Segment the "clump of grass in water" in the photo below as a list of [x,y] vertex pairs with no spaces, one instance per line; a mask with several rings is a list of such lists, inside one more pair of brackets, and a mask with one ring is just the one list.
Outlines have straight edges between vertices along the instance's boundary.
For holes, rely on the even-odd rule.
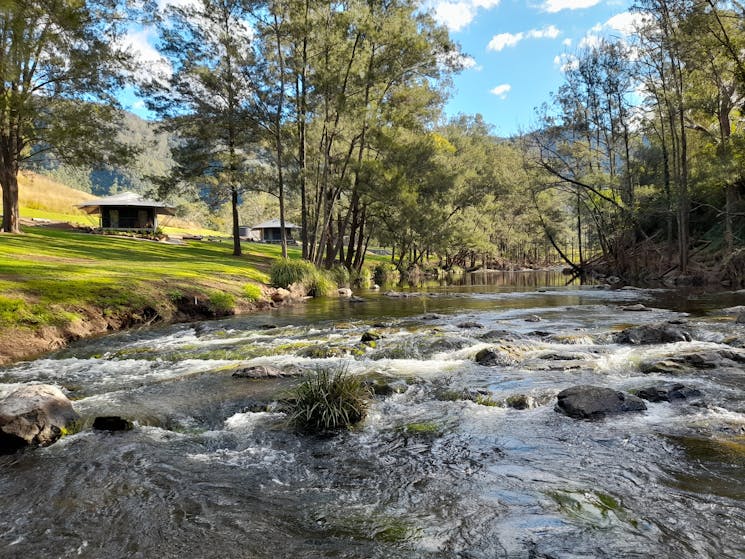
[[361,378],[349,375],[346,366],[334,369],[319,368],[296,387],[283,406],[288,416],[289,424],[299,431],[309,433],[317,433],[348,428],[364,419],[372,394],[370,388],[364,385]]

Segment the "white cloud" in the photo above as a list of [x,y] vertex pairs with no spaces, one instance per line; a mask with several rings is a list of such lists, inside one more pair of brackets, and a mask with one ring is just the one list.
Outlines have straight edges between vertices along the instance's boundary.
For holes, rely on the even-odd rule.
[[461,54],[459,58],[459,62],[464,69],[472,69],[481,70],[482,68],[478,65],[476,60],[470,56]]
[[559,69],[563,74],[569,70],[578,68],[579,62],[578,58],[574,54],[563,53],[554,57],[554,64],[559,67]]
[[487,46],[487,50],[499,52],[505,48],[514,46],[524,39],[539,39],[544,38],[555,39],[560,35],[561,31],[552,24],[542,29],[533,29],[526,32],[520,32],[515,34],[507,33],[503,33],[493,36]]
[[169,76],[172,70],[170,64],[157,50],[152,44],[155,39],[155,30],[151,26],[139,29],[131,29],[123,36],[122,41],[123,47],[133,54],[137,61],[138,66],[134,74],[140,78],[146,78],[154,76],[158,74]]
[[604,27],[610,29],[617,31],[626,36],[631,34],[645,21],[645,15],[641,13],[622,12],[612,17],[604,23]]
[[502,84],[497,86],[490,90],[492,94],[503,100],[507,98],[507,94],[511,91],[511,84]]
[[492,50],[498,52],[507,47],[515,46],[518,43],[524,38],[524,34],[521,32],[516,34],[502,33],[494,36],[487,45],[487,50]]
[[563,45],[566,47],[571,47],[572,43],[572,39],[571,38],[567,38],[562,41],[562,45]]
[[435,7],[434,18],[440,23],[444,25],[451,31],[459,31],[467,26],[474,18],[476,14],[476,10],[474,6],[467,2],[459,2],[455,3],[449,2],[444,2],[439,4]]
[[590,49],[599,47],[602,41],[601,36],[590,33],[586,35],[581,39],[578,45],[579,49]]
[[545,12],[554,13],[564,10],[572,10],[588,8],[594,6],[600,2],[600,0],[546,0],[542,7]]
[[[475,18],[479,10],[489,10],[494,8],[499,5],[500,0],[463,0],[457,1],[439,0],[434,5],[434,16],[436,21],[444,25],[451,31],[457,32],[463,29],[471,23]],[[188,0],[178,0],[181,1],[190,1]]]
[[542,29],[535,29],[531,30],[527,33],[527,37],[532,38],[545,38],[554,39],[558,37],[561,32],[558,28],[553,25],[550,25]]
[[456,51],[454,51],[439,57],[439,63],[452,68],[453,67],[464,70],[474,69],[479,72],[483,69],[472,56]]

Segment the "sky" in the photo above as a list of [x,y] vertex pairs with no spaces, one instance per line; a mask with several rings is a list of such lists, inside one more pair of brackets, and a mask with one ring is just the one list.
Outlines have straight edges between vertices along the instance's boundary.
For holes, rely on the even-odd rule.
[[450,30],[451,38],[460,45],[469,67],[454,78],[454,88],[446,107],[447,115],[480,113],[486,122],[492,124],[497,135],[507,137],[529,130],[536,125],[535,109],[550,98],[563,82],[563,71],[580,49],[592,44],[600,36],[623,37],[632,30],[634,17],[629,13],[627,0],[468,0],[447,0],[433,3],[435,17]]
[[[537,121],[534,110],[550,100],[551,93],[557,91],[563,81],[563,71],[582,48],[591,45],[601,36],[622,38],[632,30],[634,18],[628,11],[629,0],[425,0],[432,9],[436,19],[449,29],[452,40],[459,44],[463,54],[464,70],[454,77],[454,85],[445,108],[447,116],[480,113],[498,136],[508,137],[534,128]],[[127,40],[130,47],[139,53],[145,63],[153,63],[160,57],[154,48],[155,32],[149,29],[132,30]],[[152,118],[130,89],[121,100],[126,108],[145,118]],[[174,3],[184,4],[194,0],[159,0],[159,4]]]

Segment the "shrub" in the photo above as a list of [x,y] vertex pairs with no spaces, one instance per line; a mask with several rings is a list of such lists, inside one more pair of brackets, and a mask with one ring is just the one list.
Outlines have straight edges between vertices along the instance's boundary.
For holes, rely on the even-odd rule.
[[374,269],[374,279],[377,284],[381,285],[398,283],[400,280],[400,273],[393,263],[378,263]]
[[373,283],[373,273],[371,269],[367,267],[365,267],[358,272],[354,271],[351,276],[350,281],[356,286],[362,288],[370,288]]
[[213,291],[209,293],[209,301],[208,306],[211,311],[218,315],[233,314],[235,307],[235,299],[232,294],[220,291]]
[[292,283],[304,282],[307,278],[313,274],[316,269],[312,263],[304,260],[277,259],[272,265],[270,269],[270,282],[273,287],[282,288],[288,288]]
[[365,417],[372,394],[369,387],[365,386],[361,378],[349,375],[345,367],[334,369],[321,368],[312,373],[300,384],[283,404],[284,410],[287,414],[290,425],[302,432],[315,433],[346,428],[359,422]]
[[243,285],[243,294],[246,299],[253,302],[263,299],[263,294],[262,290],[260,286],[254,283],[248,283]]
[[336,291],[337,287],[335,283],[331,278],[328,273],[315,267],[312,263],[302,260],[276,260],[270,270],[270,278],[271,284],[275,287],[287,288],[294,283],[302,283],[309,295],[316,297],[327,296],[331,295]]
[[332,280],[336,283],[338,287],[350,287],[350,274],[349,270],[345,267],[341,265],[336,265],[330,269],[330,276]]
[[308,294],[314,297],[320,297],[331,296],[336,292],[338,288],[335,282],[330,276],[328,272],[314,268],[312,274],[302,282],[306,288]]

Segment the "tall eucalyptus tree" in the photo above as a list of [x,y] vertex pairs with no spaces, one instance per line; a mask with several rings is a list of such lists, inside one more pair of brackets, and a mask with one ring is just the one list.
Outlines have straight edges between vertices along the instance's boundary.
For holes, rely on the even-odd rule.
[[257,73],[254,46],[254,29],[251,23],[255,4],[246,0],[197,0],[193,2],[168,7],[158,26],[160,37],[159,50],[169,64],[141,87],[150,108],[163,118],[163,128],[175,134],[176,140],[173,150],[175,165],[171,176],[164,184],[165,188],[173,188],[178,184],[195,186],[202,196],[217,204],[227,201],[231,204],[233,244],[233,255],[241,255],[238,207],[240,196],[248,187],[247,183],[253,168],[261,164],[256,155],[257,135],[255,121],[257,90],[254,81]]

